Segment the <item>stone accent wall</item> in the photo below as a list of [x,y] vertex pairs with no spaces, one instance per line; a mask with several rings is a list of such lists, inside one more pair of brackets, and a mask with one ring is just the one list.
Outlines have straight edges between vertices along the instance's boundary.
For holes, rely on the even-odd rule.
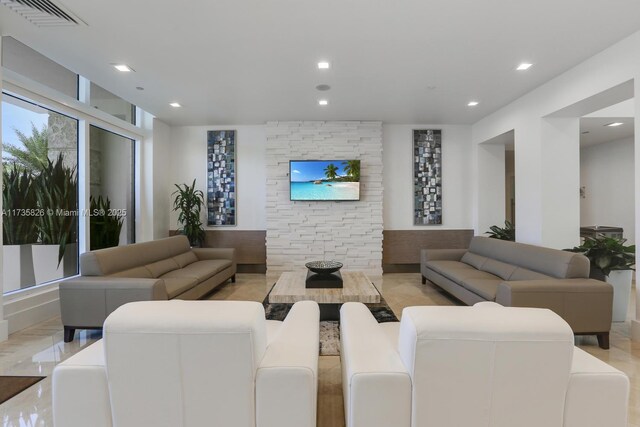
[[61,152],[64,156],[63,164],[68,167],[77,167],[78,133],[78,121],[69,118],[63,115],[50,111],[48,119],[48,129],[49,133],[48,144],[49,148],[48,157],[54,163]]
[[[382,275],[383,193],[382,122],[342,121],[297,121],[293,122],[268,122],[266,127],[267,141],[267,201],[266,205],[267,225],[267,268],[269,273],[283,271],[304,269],[305,262],[316,260],[336,260],[344,263],[344,269],[363,271],[370,275]],[[361,160],[361,176],[360,201],[324,202],[291,201],[289,189],[289,160],[343,160]],[[242,180],[242,170],[238,178]]]

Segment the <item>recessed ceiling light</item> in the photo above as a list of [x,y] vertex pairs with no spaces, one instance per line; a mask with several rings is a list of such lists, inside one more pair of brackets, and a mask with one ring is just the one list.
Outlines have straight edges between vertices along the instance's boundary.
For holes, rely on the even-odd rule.
[[144,89],[144,87],[138,86],[135,88],[140,91],[143,91]]
[[607,124],[604,126],[611,127],[615,127],[623,125],[625,123],[619,122],[615,122]]
[[330,63],[325,61],[320,61],[322,62],[318,62],[317,67],[318,65],[318,69],[329,69],[330,67]]
[[527,70],[534,64],[528,63],[520,63],[516,69],[516,70],[521,71]]
[[169,104],[171,106],[175,108],[177,108],[182,107],[180,106],[182,105],[177,102],[173,102]]
[[324,106],[328,105],[328,100],[322,99],[318,101],[318,104],[322,106]]
[[476,101],[471,101],[467,104],[469,107],[473,107],[478,105],[480,103]]
[[132,68],[125,64],[113,64],[114,68],[121,72],[130,72],[134,71]]
[[319,84],[321,85],[317,85],[316,88],[319,91],[326,91],[330,90],[330,86],[326,84]]

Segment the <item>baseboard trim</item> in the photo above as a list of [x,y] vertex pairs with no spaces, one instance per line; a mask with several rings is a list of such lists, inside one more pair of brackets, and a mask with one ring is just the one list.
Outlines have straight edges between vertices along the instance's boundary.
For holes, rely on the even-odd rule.
[[383,271],[385,274],[390,273],[415,273],[420,272],[420,264],[383,264]]
[[240,273],[263,274],[267,273],[266,272],[266,264],[237,264],[237,272]]
[[47,289],[42,292],[8,301],[5,300],[4,309],[4,314],[8,324],[8,333],[11,334],[34,325],[41,322],[60,315],[59,292],[57,286]]
[[640,320],[637,320],[633,319],[635,320],[631,320],[631,337],[632,341],[640,341]]
[[0,342],[6,341],[8,338],[9,333],[8,330],[8,321],[6,320],[0,320]]

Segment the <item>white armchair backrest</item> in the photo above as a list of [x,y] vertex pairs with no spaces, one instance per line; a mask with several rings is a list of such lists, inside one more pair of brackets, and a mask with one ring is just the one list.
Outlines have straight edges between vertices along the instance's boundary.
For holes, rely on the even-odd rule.
[[104,327],[105,354],[108,384],[114,425],[124,426],[147,425],[157,427],[220,425],[236,427],[253,427],[255,423],[255,373],[266,349],[266,328],[264,310],[260,303],[225,301],[175,301],[132,302],[119,308],[107,318]]
[[514,426],[562,426],[565,395],[567,389],[573,352],[573,334],[567,323],[553,312],[545,309],[509,308],[490,303],[482,303],[474,307],[409,307],[403,311],[400,329],[399,350],[402,359],[412,378],[412,426],[436,426],[443,427],[469,425]]

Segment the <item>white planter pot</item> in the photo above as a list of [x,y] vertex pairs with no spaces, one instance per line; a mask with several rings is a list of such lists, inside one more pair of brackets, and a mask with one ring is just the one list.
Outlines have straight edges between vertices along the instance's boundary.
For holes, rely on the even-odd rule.
[[632,270],[618,270],[610,272],[609,276],[606,276],[606,282],[612,284],[614,292],[613,299],[613,313],[612,320],[615,322],[622,322],[626,320],[632,283]]
[[58,266],[58,261],[59,245],[33,245],[33,263],[36,283],[40,284],[76,274],[77,272],[77,242],[66,246],[65,256]]
[[31,244],[26,244],[22,245],[3,245],[3,291],[4,293],[23,288],[29,287],[35,285],[34,269]]

